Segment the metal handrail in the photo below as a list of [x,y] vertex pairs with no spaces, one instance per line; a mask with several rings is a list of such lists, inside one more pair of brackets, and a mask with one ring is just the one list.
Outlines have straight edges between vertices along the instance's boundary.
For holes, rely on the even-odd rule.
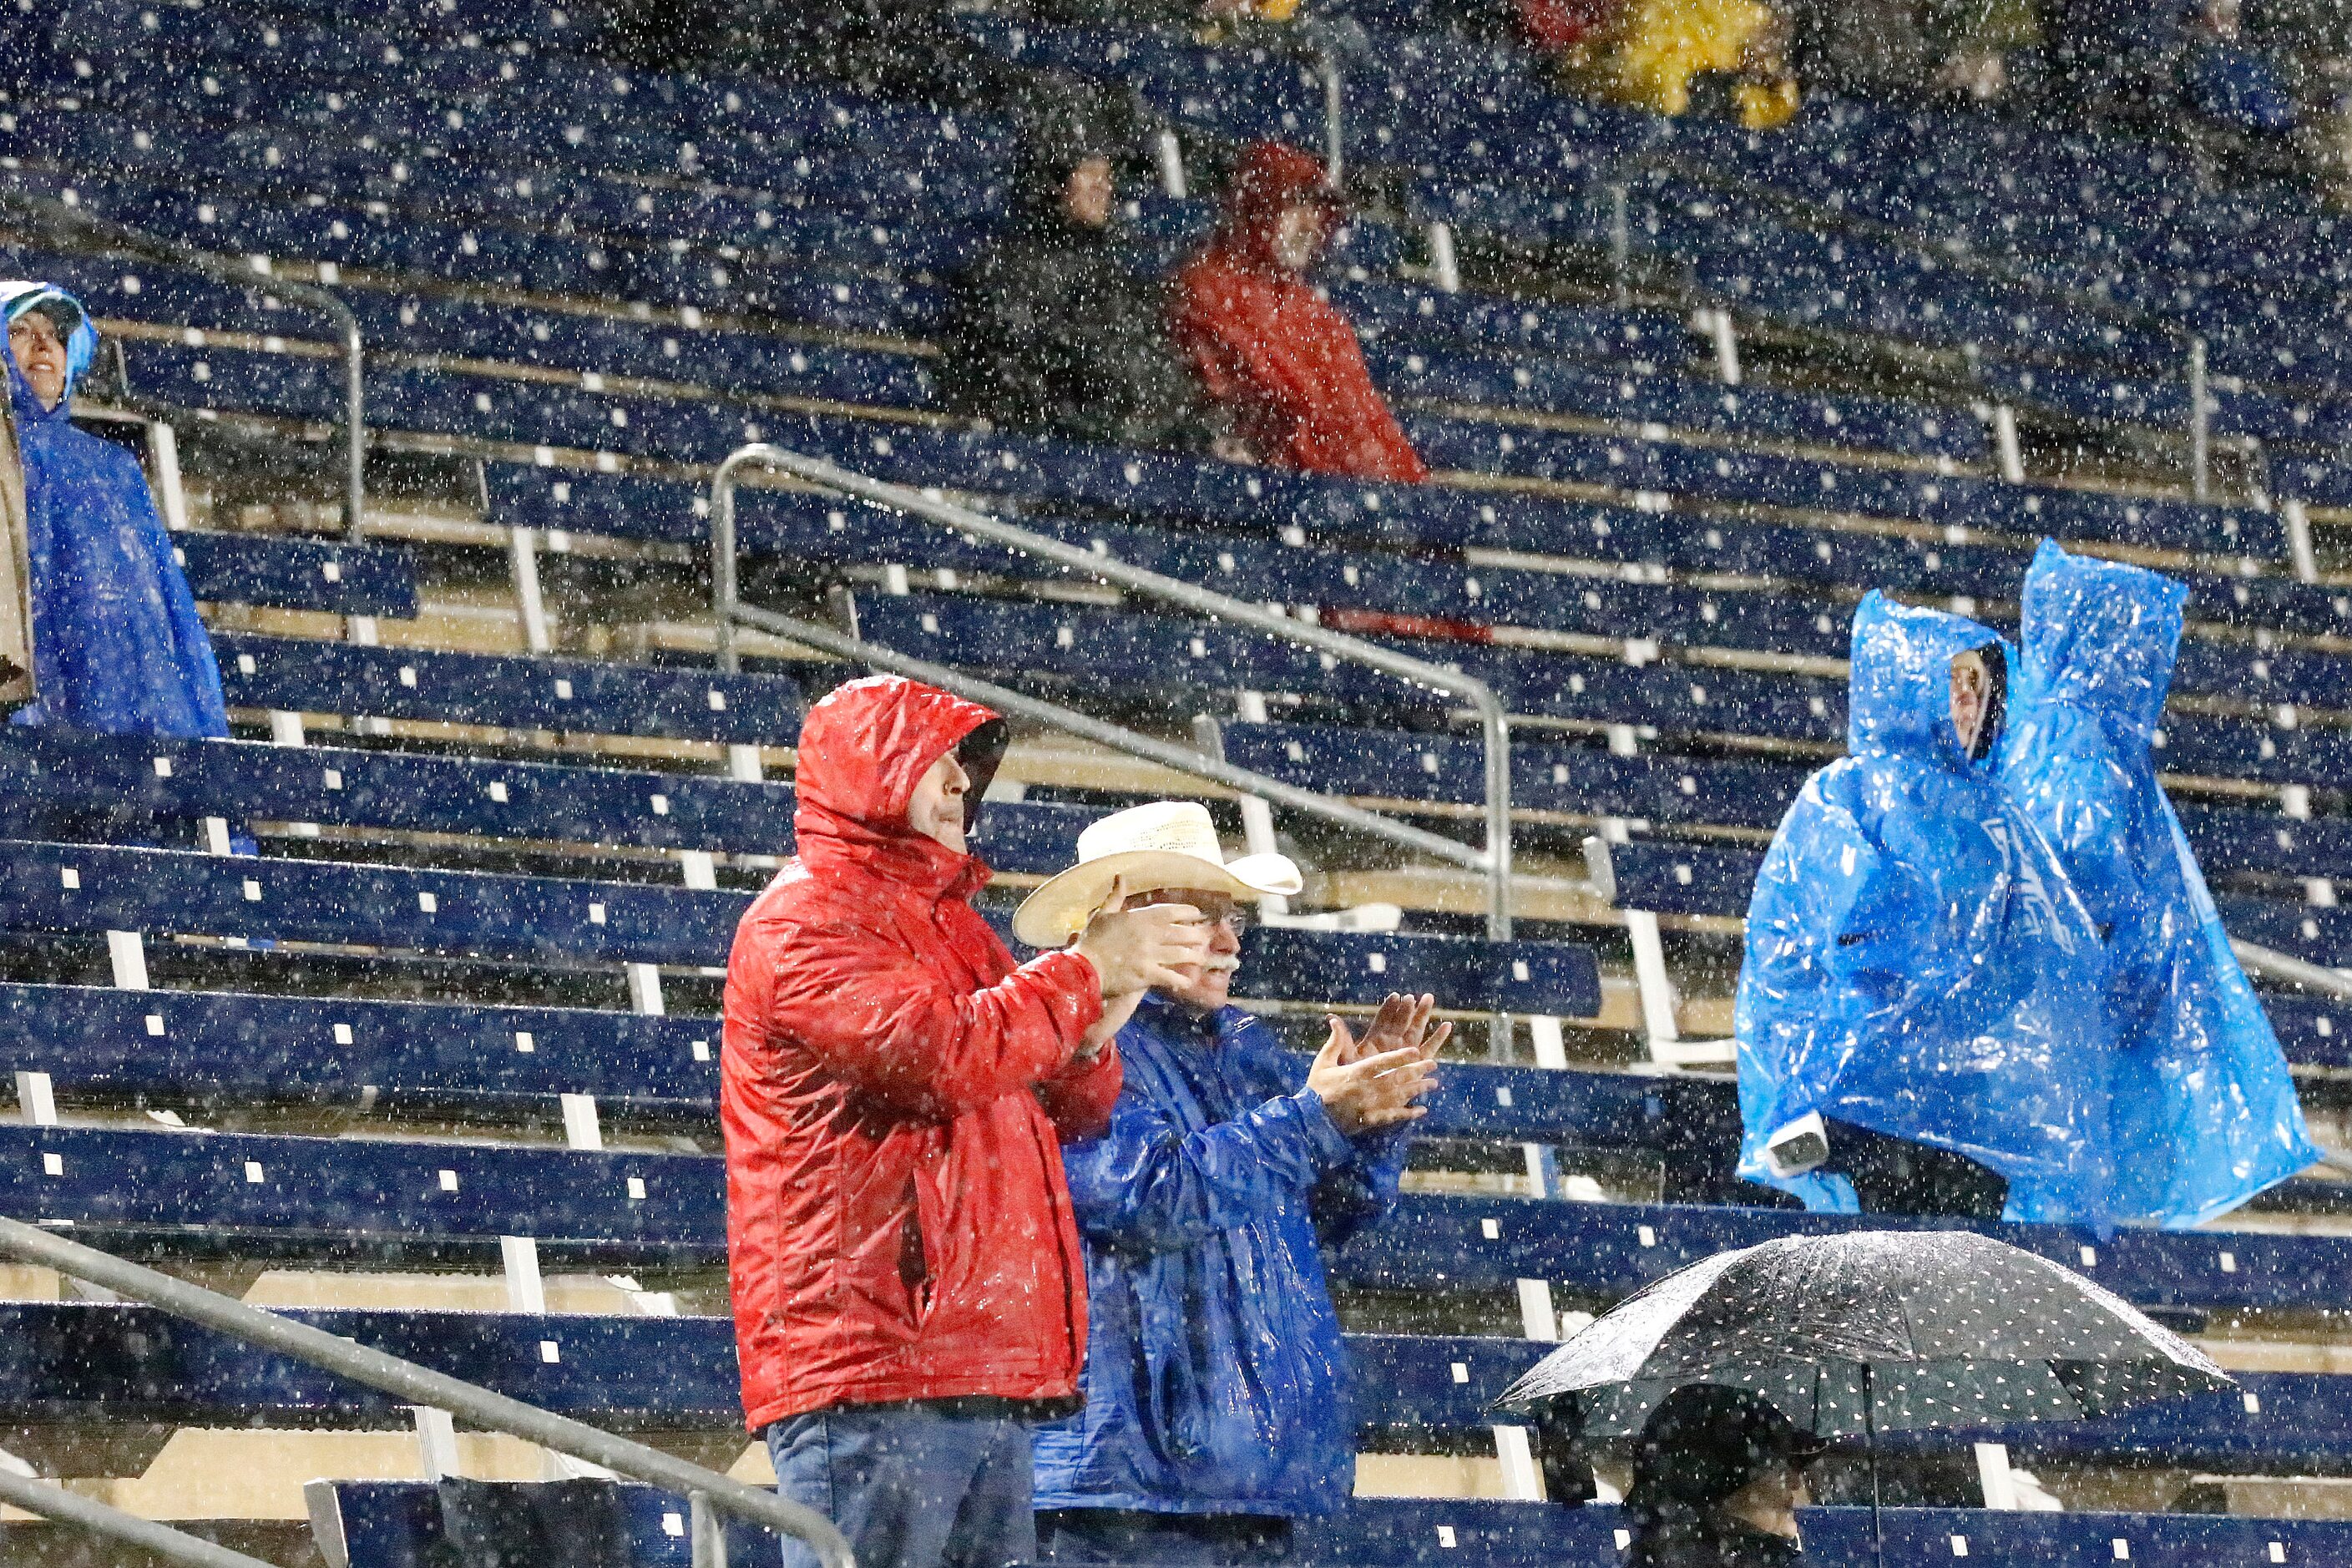
[[[757,442],[735,450],[718,467],[711,482],[713,604],[719,668],[730,672],[740,668],[734,631],[738,622],[943,688],[1097,743],[1481,872],[1487,880],[1487,930],[1493,939],[1509,938],[1512,929],[1508,716],[1492,688],[1476,679],[1192,584],[1087,551],[910,489],[848,471],[828,461]],[[882,509],[921,518],[958,534],[1007,547],[1202,616],[1239,625],[1470,700],[1479,714],[1486,744],[1485,851],[1181,747],[881,647],[826,626],[740,603],[737,578],[736,473],[755,463]]]
[[274,1568],[273,1564],[72,1492],[57,1484],[31,1479],[0,1463],[0,1501],[44,1517],[131,1544],[164,1561],[188,1568]]
[[2231,949],[2244,968],[2279,981],[2340,998],[2352,999],[2352,980],[2338,972],[2243,939],[2231,938]]
[[[632,1479],[687,1495],[698,1519],[716,1510],[807,1542],[824,1568],[856,1568],[849,1544],[831,1521],[812,1509],[647,1447],[275,1314],[14,1219],[0,1218],[0,1254],[80,1279],[226,1334],[392,1394],[404,1404],[437,1408],[484,1430],[509,1434]],[[250,1560],[233,1556],[226,1559],[181,1559],[209,1568],[243,1568]]]
[[341,334],[345,373],[346,470],[344,479],[344,537],[352,542],[360,542],[365,505],[364,342],[357,316],[341,298],[325,289],[282,279],[268,270],[268,258],[256,256],[244,266],[230,258],[157,237],[54,199],[0,184],[0,204],[30,214],[39,222],[96,238],[112,253],[151,262],[184,267],[235,288],[261,287],[305,302],[333,318]]

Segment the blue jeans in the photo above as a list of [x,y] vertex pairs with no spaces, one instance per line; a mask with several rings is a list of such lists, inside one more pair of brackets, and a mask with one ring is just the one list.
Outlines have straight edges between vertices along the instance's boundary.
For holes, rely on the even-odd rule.
[[[1001,1400],[953,1400],[842,1407],[790,1417],[767,1427],[766,1438],[782,1496],[824,1513],[845,1534],[861,1568],[995,1568],[1035,1559],[1036,1542],[1032,1507],[1032,1430],[1024,1410]],[[783,1541],[782,1568],[818,1568],[814,1553],[796,1538]]]

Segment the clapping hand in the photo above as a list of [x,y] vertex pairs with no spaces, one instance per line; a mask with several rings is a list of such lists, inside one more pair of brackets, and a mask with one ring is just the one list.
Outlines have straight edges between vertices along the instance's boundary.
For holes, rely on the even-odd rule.
[[1336,1126],[1349,1137],[1421,1119],[1427,1110],[1415,1102],[1434,1087],[1437,1053],[1452,1032],[1451,1023],[1429,1026],[1435,999],[1426,994],[1417,998],[1391,994],[1386,999],[1360,1043],[1338,1016],[1329,1018],[1329,1035],[1310,1068],[1306,1086],[1317,1092]]

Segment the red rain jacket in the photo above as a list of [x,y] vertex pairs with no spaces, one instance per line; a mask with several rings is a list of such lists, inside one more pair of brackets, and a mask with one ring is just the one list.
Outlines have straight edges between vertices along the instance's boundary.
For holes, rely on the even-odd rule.
[[1239,433],[1261,459],[1280,466],[1370,479],[1420,482],[1429,475],[1370,378],[1350,323],[1302,278],[1276,260],[1271,244],[1283,210],[1300,204],[1332,205],[1318,163],[1302,153],[1269,141],[1246,149],[1235,175],[1219,233],[1181,272],[1175,292],[1172,328],[1179,348],[1192,363],[1210,396],[1234,410]]
[[1606,33],[1621,7],[1618,0],[1514,0],[1514,7],[1522,34],[1531,45],[1556,51],[1595,41]]
[[1115,1047],[1088,1065],[1072,1059],[1102,1009],[1095,970],[1076,953],[1048,953],[1022,967],[966,900],[988,879],[986,866],[908,827],[907,803],[930,763],[993,716],[989,709],[893,676],[846,683],[810,710],[798,750],[797,856],[745,913],[735,936],[726,988],[720,1112],[727,1148],[730,1278],[745,1411],[751,1429],[827,1406],[980,1395],[1060,1401],[1076,1395],[1087,1338],[1084,1262],[1057,1144],[1105,1130],[1122,1079]]

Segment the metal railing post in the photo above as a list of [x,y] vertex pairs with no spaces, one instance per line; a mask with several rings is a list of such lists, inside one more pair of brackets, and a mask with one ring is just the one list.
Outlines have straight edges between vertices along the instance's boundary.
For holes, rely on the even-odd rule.
[[25,1477],[0,1465],[0,1500],[32,1513],[133,1545],[164,1561],[188,1568],[274,1568],[268,1563],[64,1489],[62,1486]]
[[[948,689],[1108,746],[1482,872],[1487,883],[1487,929],[1497,941],[1511,936],[1509,717],[1498,695],[1483,680],[1305,621],[1274,615],[1262,606],[1081,549],[982,513],[763,443],[738,448],[718,466],[711,481],[713,611],[721,668],[740,668],[734,626],[740,623]],[[1483,851],[1375,814],[926,661],[918,660],[826,626],[741,604],[734,557],[739,542],[735,508],[736,473],[754,463],[875,506],[934,522],[950,531],[1025,553],[1203,616],[1244,626],[1466,700],[1478,714],[1486,753],[1484,811],[1486,842]]]
[[1343,83],[1335,52],[1328,48],[1321,53],[1318,61],[1323,88],[1326,125],[1327,164],[1325,177],[1327,186],[1334,192],[1341,188],[1344,174],[1344,128]]
[[1451,225],[1444,220],[1432,220],[1426,229],[1432,282],[1441,291],[1454,294],[1461,291],[1462,282],[1454,236]]
[[2210,405],[2208,389],[2208,346],[2202,335],[2190,338],[2188,364],[2188,376],[2190,404],[2189,416],[2190,458],[2194,496],[2200,502],[2210,499]]
[[2305,501],[2300,498],[2289,497],[2282,504],[2283,519],[2287,533],[2291,557],[2297,580],[2305,583],[2317,582],[2318,563],[2314,535]]
[[1615,301],[1620,307],[1629,305],[1631,298],[1631,230],[1628,187],[1622,181],[1615,181],[1607,187],[1611,204],[1610,230],[1610,247]]
[[[444,1410],[480,1429],[511,1435],[626,1477],[708,1502],[707,1506],[805,1541],[824,1568],[856,1568],[849,1544],[829,1520],[809,1508],[650,1447],[237,1300],[14,1219],[0,1218],[0,1255],[72,1277],[230,1336],[386,1393],[403,1404]],[[204,1568],[247,1568],[245,1558],[200,1560]]]
[[1184,199],[1189,193],[1181,142],[1174,130],[1162,129],[1153,140],[1163,195],[1174,199]]
[[729,1568],[725,1517],[712,1505],[711,1499],[698,1490],[689,1496],[690,1568]]
[[361,539],[365,503],[364,340],[357,316],[341,298],[326,289],[281,279],[270,271],[268,257],[253,257],[244,266],[226,257],[173,242],[45,197],[0,185],[0,204],[31,215],[36,221],[96,239],[114,253],[157,264],[184,267],[234,288],[264,287],[310,305],[331,317],[338,328],[345,367],[344,388],[345,415],[344,538],[356,543]]

